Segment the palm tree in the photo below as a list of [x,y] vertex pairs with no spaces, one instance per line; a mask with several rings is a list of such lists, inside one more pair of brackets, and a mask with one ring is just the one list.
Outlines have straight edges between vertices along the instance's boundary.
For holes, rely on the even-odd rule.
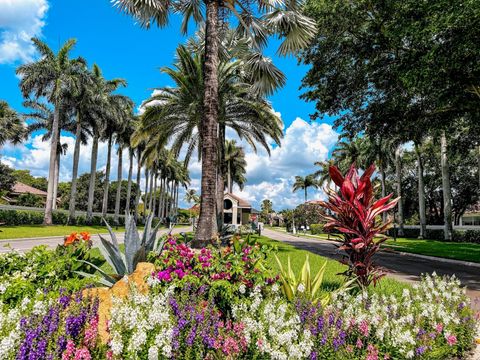
[[419,238],[423,239],[426,235],[426,218],[425,191],[424,172],[424,168],[422,155],[420,147],[421,144],[419,140],[415,139],[414,144],[415,152],[417,157],[418,185],[419,208],[419,212],[420,228]]
[[330,182],[330,178],[329,169],[331,166],[335,165],[335,161],[332,159],[330,159],[326,161],[318,161],[313,164],[321,168],[319,169],[312,174],[312,176],[316,179],[319,186],[320,187],[324,186]]
[[[268,36],[274,32],[285,37],[279,48],[279,54],[288,54],[307,45],[316,32],[315,22],[301,14],[301,5],[296,1],[286,3],[278,2],[246,2],[242,1],[222,2],[211,0],[187,3],[178,0],[173,2],[144,0],[116,0],[115,4],[121,9],[135,17],[141,25],[147,27],[156,23],[160,28],[167,25],[169,12],[181,12],[183,15],[182,32],[186,34],[189,21],[193,18],[196,23],[205,22],[205,46],[203,70],[203,114],[200,128],[202,133],[201,160],[202,158],[201,205],[199,225],[195,238],[195,245],[204,246],[215,237],[216,227],[216,186],[218,165],[217,160],[217,130],[219,119],[219,81],[218,72],[220,35],[219,37],[220,21],[220,10],[225,17],[234,14],[238,19],[238,32],[248,34],[253,44],[259,48],[266,45]],[[205,8],[205,17],[202,13]]]
[[92,142],[91,164],[88,195],[87,208],[87,223],[91,223],[93,218],[93,208],[95,184],[98,150],[99,141],[103,133],[106,126],[115,119],[115,113],[113,103],[127,100],[121,95],[113,94],[121,86],[126,86],[125,80],[117,78],[110,80],[106,80],[103,76],[101,70],[95,63],[92,69],[93,90],[96,95],[95,103],[99,111],[92,118],[90,123],[93,135]]
[[187,203],[199,204],[200,198],[195,189],[188,189],[185,194],[184,199]]
[[[363,167],[362,160],[362,155],[364,154],[363,145],[363,141],[361,137],[355,137],[354,139],[350,138],[347,140],[342,140],[338,142],[336,147],[332,154],[334,160],[338,165],[342,172],[346,172],[354,162],[358,167]],[[343,135],[341,137],[345,138],[347,136]]]
[[0,99],[0,129],[3,129],[0,133],[0,148],[8,141],[15,143],[13,144],[20,143],[25,137],[25,126],[23,125],[22,118],[18,115],[16,111],[9,107],[8,103]]
[[24,97],[29,97],[32,93],[35,98],[45,97],[54,106],[54,117],[52,129],[49,172],[46,205],[45,209],[44,224],[48,225],[52,225],[52,213],[54,202],[55,168],[57,161],[58,144],[59,134],[59,119],[63,110],[63,100],[79,86],[80,75],[83,71],[86,65],[85,61],[82,58],[70,59],[69,55],[76,42],[74,39],[68,40],[60,49],[56,55],[43,41],[33,37],[32,42],[41,56],[39,60],[19,66],[16,71],[22,78],[20,82],[20,88]]
[[[246,169],[247,164],[245,158],[245,153],[242,147],[237,146],[236,140],[226,140],[225,145],[225,160],[227,171],[226,170],[227,178],[227,191],[232,193],[234,181],[242,189],[246,181],[245,177]],[[222,198],[223,201],[223,195]]]
[[403,237],[404,235],[404,212],[403,207],[404,201],[402,197],[402,192],[403,194],[402,187],[402,143],[397,145],[395,152],[395,167],[396,183],[397,197],[399,197],[398,206],[398,221],[399,227],[398,232],[398,236]]
[[312,175],[308,175],[304,177],[300,176],[295,176],[295,181],[293,185],[293,192],[295,192],[300,189],[304,190],[305,202],[307,202],[307,192],[309,187],[314,187],[312,188],[318,189],[319,186],[317,182]]

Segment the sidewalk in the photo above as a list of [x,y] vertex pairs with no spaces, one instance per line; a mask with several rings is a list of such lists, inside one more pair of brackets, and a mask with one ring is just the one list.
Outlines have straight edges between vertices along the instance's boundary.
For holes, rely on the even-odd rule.
[[[0,241],[0,253],[9,251],[13,249],[23,252],[27,251],[31,249],[35,246],[41,245],[45,245],[50,248],[54,248],[58,245],[63,243],[64,237],[62,236],[52,236],[50,237],[27,238],[9,239]],[[191,231],[191,227],[182,227],[178,228],[173,228],[172,233],[177,234],[181,232],[186,232]],[[124,239],[124,232],[114,232],[119,242],[122,243]],[[99,240],[99,234],[92,234],[91,238],[93,242],[93,247]],[[167,229],[160,229],[158,232],[159,235],[167,234],[169,230]],[[109,240],[110,236],[108,233],[100,235],[103,237]]]

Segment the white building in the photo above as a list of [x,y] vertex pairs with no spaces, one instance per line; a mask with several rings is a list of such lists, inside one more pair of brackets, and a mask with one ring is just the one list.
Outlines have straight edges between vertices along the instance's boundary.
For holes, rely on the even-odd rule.
[[258,216],[257,213],[247,201],[236,196],[231,193],[225,193],[224,198],[224,223],[233,225],[238,226],[245,225],[249,224],[253,217]]

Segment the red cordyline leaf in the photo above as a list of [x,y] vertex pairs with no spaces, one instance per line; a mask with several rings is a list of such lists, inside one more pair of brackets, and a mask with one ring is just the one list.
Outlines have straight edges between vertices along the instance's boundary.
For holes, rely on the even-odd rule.
[[344,199],[352,202],[355,194],[355,189],[353,184],[351,180],[347,178],[346,177],[341,187],[341,192]]
[[364,181],[368,180],[370,183],[370,179],[373,174],[375,170],[375,165],[373,164],[372,163],[362,175],[360,179],[360,180]]
[[332,180],[336,185],[340,187],[342,184],[344,180],[344,178],[338,168],[334,166],[330,166],[329,169],[329,174]]

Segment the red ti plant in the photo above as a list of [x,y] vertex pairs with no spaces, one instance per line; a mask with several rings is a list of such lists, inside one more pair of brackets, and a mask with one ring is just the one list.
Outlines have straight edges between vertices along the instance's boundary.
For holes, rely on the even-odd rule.
[[384,275],[373,263],[372,258],[379,250],[380,244],[387,239],[383,234],[391,225],[392,219],[384,223],[379,215],[395,207],[399,198],[391,200],[392,194],[378,200],[375,200],[371,177],[375,169],[373,163],[360,177],[354,163],[344,177],[336,166],[330,166],[329,171],[332,180],[339,188],[338,192],[332,189],[327,189],[328,200],[320,204],[330,211],[324,217],[327,222],[323,228],[330,230],[335,230],[343,234],[343,243],[338,249],[346,251],[345,262],[350,268],[343,274],[350,277],[356,277],[358,284],[363,288],[369,286],[373,280],[374,286],[378,279]]

